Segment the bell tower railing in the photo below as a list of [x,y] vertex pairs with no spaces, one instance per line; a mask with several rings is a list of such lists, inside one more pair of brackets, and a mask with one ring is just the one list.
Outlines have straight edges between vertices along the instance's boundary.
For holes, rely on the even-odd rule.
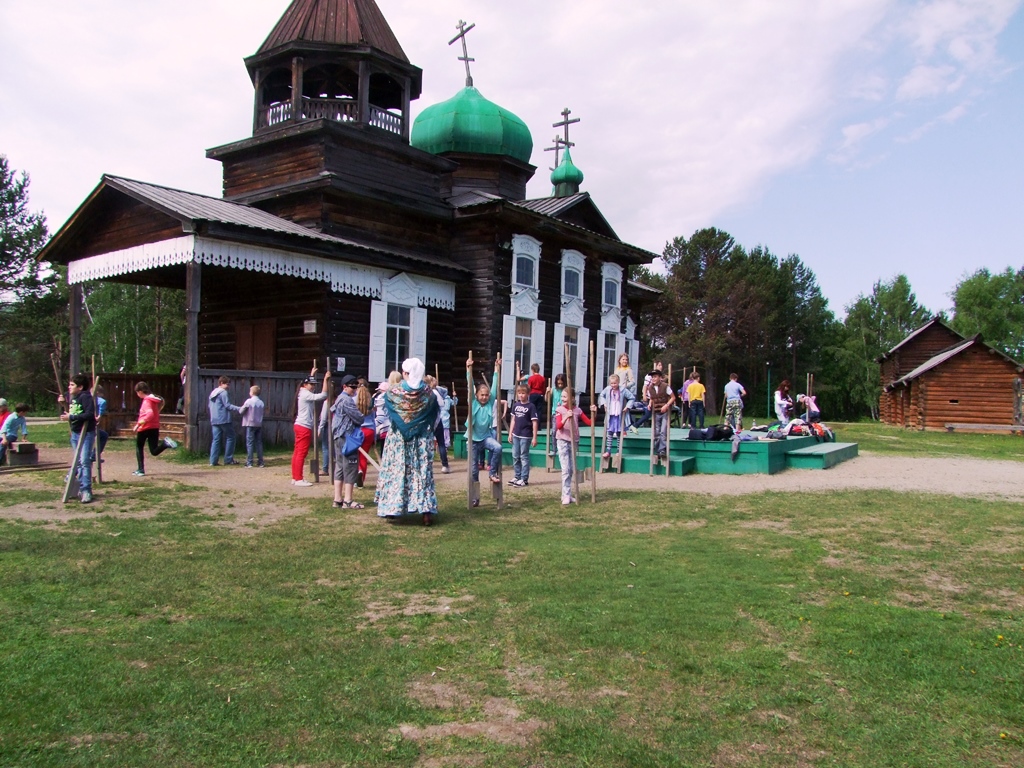
[[[260,131],[270,129],[293,120],[299,122],[320,119],[332,120],[342,122],[359,122],[359,103],[357,99],[330,99],[301,97],[301,114],[296,117],[294,113],[293,102],[277,102],[258,110],[256,128]],[[370,104],[367,123],[373,126],[401,136],[404,135],[405,128],[403,115]]]

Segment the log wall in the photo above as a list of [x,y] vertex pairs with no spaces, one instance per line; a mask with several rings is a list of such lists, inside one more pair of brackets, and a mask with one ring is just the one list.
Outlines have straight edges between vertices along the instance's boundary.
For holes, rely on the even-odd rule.
[[[879,401],[879,416],[883,423],[908,425],[907,404],[901,405],[898,401],[899,394],[892,392],[885,392],[885,387],[903,377],[942,351],[962,341],[962,337],[939,323],[935,323],[922,331],[919,335],[881,361],[880,370],[882,391]],[[902,416],[900,412],[901,406],[904,410]]]
[[1015,365],[982,344],[977,344],[925,374],[913,383],[917,402],[916,413],[912,413],[911,426],[921,429],[945,429],[946,423],[987,424],[1012,424],[1014,399],[1013,383],[1018,374]]

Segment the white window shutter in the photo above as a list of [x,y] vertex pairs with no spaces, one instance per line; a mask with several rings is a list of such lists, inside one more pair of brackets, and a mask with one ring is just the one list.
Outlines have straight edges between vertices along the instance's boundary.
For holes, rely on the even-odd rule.
[[[618,358],[626,351],[626,337],[624,333],[617,334],[616,351],[616,368],[618,365]],[[611,371],[610,370],[609,375],[615,371]]]
[[411,309],[411,340],[410,357],[417,358],[426,364],[427,344],[427,308],[416,307]]
[[579,343],[577,357],[577,368],[575,372],[574,385],[577,393],[588,392],[588,384],[587,377],[588,371],[589,347],[589,329],[583,328],[579,328]]
[[368,376],[371,382],[379,382],[385,380],[387,376],[385,361],[385,347],[387,316],[387,304],[380,301],[372,301],[371,306],[369,356]]
[[631,356],[630,360],[634,375],[637,381],[635,394],[639,398],[641,394],[643,376],[639,370],[639,351],[640,345],[639,341],[634,339],[631,345]]
[[603,390],[605,383],[606,376],[613,372],[604,372],[604,349],[606,333],[598,330],[595,351],[595,385],[599,391]]
[[[531,364],[535,362],[540,365],[540,374],[545,375],[545,341],[546,323],[542,321],[533,321],[532,346],[532,357]],[[524,372],[527,376],[531,374],[530,369]]]
[[564,368],[565,360],[564,355],[565,333],[565,325],[561,323],[555,323],[554,328],[552,358],[551,368],[548,376],[552,381],[552,386],[554,377],[560,373],[564,373]]
[[507,390],[513,386],[515,364],[514,359],[515,348],[516,316],[506,315],[503,319],[503,328],[501,348],[502,362],[501,376],[499,385],[501,389]]

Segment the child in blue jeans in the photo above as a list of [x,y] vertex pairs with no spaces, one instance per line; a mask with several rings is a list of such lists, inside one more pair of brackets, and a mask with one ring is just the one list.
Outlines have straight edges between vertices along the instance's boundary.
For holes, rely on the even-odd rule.
[[511,409],[512,425],[509,435],[509,442],[512,443],[514,478],[508,484],[515,487],[525,487],[529,484],[530,464],[530,448],[537,446],[537,438],[539,417],[535,406],[530,400],[529,386],[519,384],[516,388],[516,400]]
[[[494,410],[498,386],[498,376],[500,361],[500,355],[496,358],[491,387],[481,383],[476,390],[476,395],[471,406],[472,432],[472,448],[470,455],[473,483],[478,481],[479,467],[485,452],[489,452],[489,474],[491,482],[500,483],[499,469],[502,456],[502,447],[495,437]],[[468,379],[472,380],[472,358],[466,361]],[[479,498],[473,500],[473,506],[478,506]]]

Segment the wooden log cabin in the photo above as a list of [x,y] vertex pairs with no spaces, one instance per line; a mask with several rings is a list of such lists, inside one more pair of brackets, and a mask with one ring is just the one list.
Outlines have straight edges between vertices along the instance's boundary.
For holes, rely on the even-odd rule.
[[984,343],[980,335],[965,339],[937,318],[928,322],[879,359],[882,375],[882,391],[879,408],[882,422],[919,430],[967,429],[992,432],[1012,430],[1015,423],[1019,384],[1024,368],[1017,362]]
[[517,116],[483,97],[471,82],[450,100],[426,108],[413,123],[410,104],[420,96],[422,73],[407,57],[374,0],[293,0],[256,54],[244,60],[254,88],[253,136],[206,152],[223,166],[222,199],[107,175],[45,247],[40,258],[67,266],[71,293],[70,369],[80,370],[83,290],[96,280],[176,288],[186,291],[187,337],[184,435],[187,447],[202,450],[211,438],[206,401],[220,374],[232,377],[231,402],[241,403],[251,383],[262,385],[267,403],[265,440],[290,442],[296,388],[314,360],[328,360],[335,373],[351,372],[379,382],[406,357],[419,357],[446,382],[464,382],[465,353],[472,349],[482,374],[500,351],[505,359],[502,388],[511,387],[515,361],[526,370],[535,362],[548,377],[569,367],[583,392],[588,388],[588,341],[595,340],[598,382],[625,351],[638,366],[638,303],[653,299],[651,290],[628,282],[629,267],[651,262],[657,255],[622,242],[581,184],[584,175],[570,161],[567,112],[565,152],[552,177],[553,195],[543,199],[526,200],[526,185],[535,173],[531,132]]

